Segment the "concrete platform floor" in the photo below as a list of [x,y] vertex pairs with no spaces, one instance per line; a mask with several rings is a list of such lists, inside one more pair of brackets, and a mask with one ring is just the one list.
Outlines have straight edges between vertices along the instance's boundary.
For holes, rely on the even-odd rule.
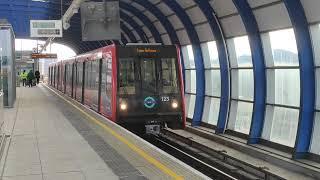
[[[122,143],[116,140],[98,127],[92,124],[88,124],[84,117],[80,113],[51,92],[41,84],[39,87],[29,88],[22,87],[17,89],[18,95],[15,108],[5,110],[6,130],[11,137],[9,147],[7,153],[2,161],[3,166],[2,177],[3,180],[78,180],[146,179],[172,179],[168,175],[140,157]],[[178,174],[184,179],[207,179],[205,176],[186,165],[180,162],[175,162],[175,159],[157,151],[145,145],[141,145],[146,152],[150,152],[151,156],[156,158]],[[128,139],[135,143],[145,143],[135,139]],[[123,135],[129,138],[134,138],[129,135]]]

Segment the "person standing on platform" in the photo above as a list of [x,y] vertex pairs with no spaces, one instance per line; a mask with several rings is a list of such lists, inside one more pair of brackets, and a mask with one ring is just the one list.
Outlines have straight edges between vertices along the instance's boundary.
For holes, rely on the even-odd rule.
[[28,83],[29,87],[32,87],[33,85],[33,79],[35,79],[35,78],[34,74],[32,70],[30,70],[27,76]]
[[41,73],[37,70],[35,73],[36,83],[39,84],[40,74]]
[[23,86],[26,86],[27,77],[28,73],[27,75],[26,70],[22,70],[24,71],[20,74],[21,81],[22,79]]

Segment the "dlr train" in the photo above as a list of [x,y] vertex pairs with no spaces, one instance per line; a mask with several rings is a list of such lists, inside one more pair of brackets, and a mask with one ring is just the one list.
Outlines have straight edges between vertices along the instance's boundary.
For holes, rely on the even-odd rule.
[[180,129],[184,128],[186,123],[184,97],[184,89],[182,77],[182,71],[179,48],[173,45],[154,45],[134,44],[125,46],[115,45],[111,45],[74,57],[50,64],[49,69],[49,85],[64,93],[116,123],[126,127],[139,127],[149,129],[159,129],[162,127],[168,127],[174,129]]

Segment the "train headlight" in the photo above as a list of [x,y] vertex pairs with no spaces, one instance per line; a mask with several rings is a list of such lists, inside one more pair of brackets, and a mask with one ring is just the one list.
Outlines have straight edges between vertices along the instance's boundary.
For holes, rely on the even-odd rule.
[[120,105],[120,109],[123,111],[127,110],[128,106],[126,102],[121,102]]
[[173,109],[177,109],[178,107],[179,106],[177,101],[173,101],[171,105]]

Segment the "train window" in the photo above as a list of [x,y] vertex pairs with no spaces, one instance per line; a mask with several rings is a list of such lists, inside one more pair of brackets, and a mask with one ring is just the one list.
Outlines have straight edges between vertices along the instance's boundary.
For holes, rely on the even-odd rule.
[[134,66],[134,62],[133,58],[122,58],[121,60],[120,58],[119,69],[120,73],[119,74],[119,93],[122,94],[134,94],[136,93],[135,86],[135,79]]
[[141,85],[144,92],[153,93],[155,93],[157,90],[157,83],[156,67],[156,63],[155,59],[141,59],[141,75],[142,83]]
[[162,59],[161,63],[162,83],[163,93],[177,93],[178,91],[177,84],[177,80],[176,63],[176,59],[174,58],[169,58],[165,59]]

